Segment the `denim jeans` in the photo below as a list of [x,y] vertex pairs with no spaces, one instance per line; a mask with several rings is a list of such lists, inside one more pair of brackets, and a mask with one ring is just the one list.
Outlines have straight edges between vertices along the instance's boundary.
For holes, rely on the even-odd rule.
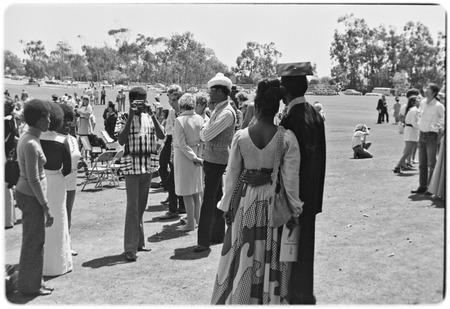
[[198,229],[198,245],[209,247],[212,242],[219,243],[223,242],[225,231],[225,222],[223,216],[223,212],[216,207],[222,196],[222,176],[226,169],[226,165],[212,163],[204,161],[203,167],[205,176],[205,183],[203,201],[201,208]]
[[125,252],[137,252],[137,249],[145,246],[144,230],[143,225],[143,215],[147,205],[149,191],[152,175],[150,172],[145,174],[131,175],[125,175],[127,201],[124,236],[124,248]]
[[438,134],[434,132],[420,132],[419,141],[419,189],[426,189],[428,186],[428,179],[431,178],[431,174],[428,176],[428,168],[434,169],[436,162],[436,158],[437,154],[438,144],[437,140]]

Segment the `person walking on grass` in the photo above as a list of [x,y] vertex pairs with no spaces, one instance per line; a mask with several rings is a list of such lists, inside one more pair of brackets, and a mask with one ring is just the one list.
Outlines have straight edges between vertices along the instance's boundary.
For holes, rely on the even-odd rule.
[[127,261],[136,261],[136,251],[151,251],[145,248],[145,243],[143,223],[143,215],[147,205],[150,186],[153,172],[157,171],[158,167],[157,161],[152,160],[152,153],[156,142],[155,133],[157,138],[164,139],[164,133],[162,128],[152,112],[146,113],[147,108],[146,104],[147,92],[141,87],[135,87],[130,90],[129,95],[130,107],[127,121],[118,136],[118,141],[121,146],[124,146],[124,157],[130,162],[130,166],[124,169],[127,199],[125,225],[124,240],[124,244],[125,256]]

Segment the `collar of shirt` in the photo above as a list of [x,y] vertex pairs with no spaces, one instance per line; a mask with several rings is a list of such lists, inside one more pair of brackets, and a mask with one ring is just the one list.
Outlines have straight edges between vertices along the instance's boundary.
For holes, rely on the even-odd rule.
[[293,100],[289,102],[287,112],[288,114],[289,112],[293,106],[294,106],[301,103],[306,103],[306,101],[305,97],[301,96],[303,97],[298,97],[293,99]]
[[210,119],[214,118],[214,115],[216,115],[220,113],[227,105],[228,104],[228,100],[224,100],[224,101],[217,103],[215,107],[213,112],[212,113]]
[[25,131],[39,138],[42,132],[38,129],[31,126],[28,126],[27,130]]

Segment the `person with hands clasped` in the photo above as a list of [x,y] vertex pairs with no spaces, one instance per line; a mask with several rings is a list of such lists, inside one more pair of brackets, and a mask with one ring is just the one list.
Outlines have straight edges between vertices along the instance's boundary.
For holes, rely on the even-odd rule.
[[196,104],[196,100],[193,94],[186,93],[181,96],[179,100],[180,116],[176,117],[173,135],[174,159],[174,171],[175,189],[176,195],[183,197],[185,207],[187,216],[187,224],[179,228],[180,231],[191,231],[195,229],[196,222],[198,224],[200,213],[200,195],[203,190],[203,174],[202,170],[203,162],[201,155],[202,148],[199,133],[204,121],[200,115],[195,114],[194,109]]
[[22,225],[23,229],[22,238],[22,244],[19,264],[18,287],[18,291],[26,295],[48,295],[52,293],[53,288],[43,284],[43,264],[45,236],[45,227],[52,227],[54,218],[52,213],[48,206],[48,202],[46,193],[47,189],[47,182],[44,170],[44,165],[47,161],[43,151],[39,140],[41,133],[48,130],[50,123],[50,107],[48,103],[37,99],[33,99],[24,106],[24,118],[28,128],[20,138],[17,147],[18,160],[20,168],[20,177],[16,187],[16,194],[17,206],[22,212]]

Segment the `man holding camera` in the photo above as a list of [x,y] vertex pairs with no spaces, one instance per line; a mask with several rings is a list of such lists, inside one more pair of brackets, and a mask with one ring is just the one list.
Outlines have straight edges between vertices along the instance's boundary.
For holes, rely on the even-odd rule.
[[120,145],[124,145],[124,160],[129,163],[124,170],[126,184],[127,202],[125,225],[124,242],[125,256],[128,261],[136,261],[136,251],[151,251],[145,248],[145,242],[142,219],[147,203],[150,185],[151,185],[152,173],[158,169],[157,160],[152,160],[151,154],[156,142],[155,136],[160,139],[164,139],[164,132],[156,117],[146,101],[147,95],[146,91],[141,87],[135,87],[130,90],[129,95],[130,105],[129,116],[123,128],[118,135],[118,141]]

